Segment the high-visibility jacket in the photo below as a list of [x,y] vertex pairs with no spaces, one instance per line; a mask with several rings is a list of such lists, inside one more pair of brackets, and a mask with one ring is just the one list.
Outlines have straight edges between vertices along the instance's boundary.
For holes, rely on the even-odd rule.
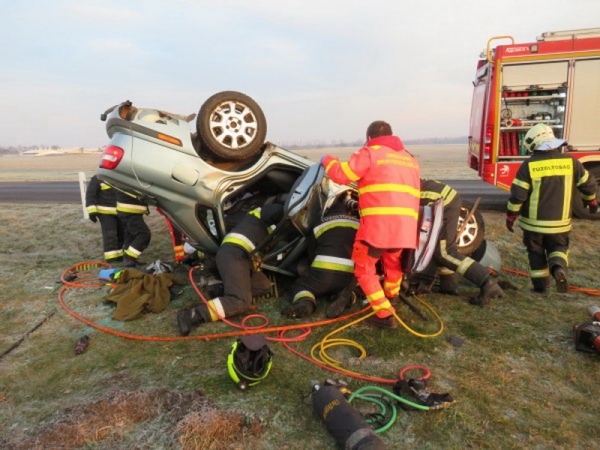
[[282,205],[276,204],[272,204],[250,210],[244,217],[224,238],[221,245],[232,245],[240,247],[248,253],[253,252],[258,244],[262,242],[274,228],[274,225],[281,220],[283,209]]
[[367,145],[353,154],[347,162],[341,162],[335,157],[328,155],[321,161],[328,175],[334,182],[342,184],[357,182],[359,198],[360,226],[355,239],[366,242],[373,247],[386,249],[399,248],[416,248],[420,190],[420,168],[416,159],[406,151],[400,139],[395,136],[383,136],[368,140]]
[[331,215],[325,217],[320,224],[316,226],[313,230],[314,239],[311,238],[309,242],[309,256],[312,260],[311,267],[322,270],[331,270],[335,271],[353,273],[354,269],[354,264],[351,258],[354,240],[359,226],[358,219],[347,215]]
[[446,207],[451,204],[453,200],[457,197],[458,192],[450,186],[433,179],[421,179],[421,183],[420,202],[423,206],[431,204],[443,197],[443,206]]
[[512,184],[510,196],[507,207],[507,215],[520,215],[519,224],[522,229],[543,234],[555,234],[571,231],[572,200],[574,189],[578,189],[584,202],[596,199],[596,181],[583,166],[580,162],[567,154],[563,154],[556,150],[542,152],[538,150],[527,160],[522,163]]
[[86,209],[89,214],[102,214],[115,215],[117,214],[116,205],[116,190],[109,185],[103,182],[95,175],[90,180],[87,186],[86,193]]
[[129,194],[119,190],[117,192],[117,213],[142,214],[149,214],[149,210],[147,204],[141,200]]

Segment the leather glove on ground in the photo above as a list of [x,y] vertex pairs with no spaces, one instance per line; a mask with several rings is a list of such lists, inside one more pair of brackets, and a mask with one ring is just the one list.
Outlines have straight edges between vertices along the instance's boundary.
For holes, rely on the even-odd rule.
[[597,200],[593,200],[587,203],[587,205],[588,209],[590,214],[596,214],[598,210],[598,204]]
[[96,213],[91,213],[90,215],[89,213],[89,218],[92,222],[96,223],[98,219],[98,214]]
[[512,233],[514,233],[514,223],[517,218],[517,216],[509,215],[507,215],[506,220],[506,229]]

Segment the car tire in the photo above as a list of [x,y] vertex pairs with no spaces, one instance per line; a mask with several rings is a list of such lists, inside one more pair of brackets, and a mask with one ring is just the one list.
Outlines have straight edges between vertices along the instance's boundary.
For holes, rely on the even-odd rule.
[[[573,193],[572,208],[574,217],[581,219],[596,220],[600,220],[600,213],[590,214],[588,208],[584,206],[579,190],[575,189]],[[598,200],[600,197],[600,166],[595,166],[589,167],[587,169],[591,177],[595,178],[598,185],[596,194]]]
[[[475,213],[472,215],[464,229],[460,234],[457,245],[460,253],[469,256],[478,249],[483,242],[485,237],[485,225],[483,217],[479,210],[475,210]],[[458,226],[458,231],[462,228],[465,221],[471,210],[472,206],[465,202],[462,203]]]
[[248,96],[239,92],[231,91],[224,91],[216,94],[207,99],[201,107],[197,118],[196,127],[202,150],[214,157],[224,161],[243,161],[254,157],[261,153],[266,136],[267,128],[266,120],[262,110],[256,102]]

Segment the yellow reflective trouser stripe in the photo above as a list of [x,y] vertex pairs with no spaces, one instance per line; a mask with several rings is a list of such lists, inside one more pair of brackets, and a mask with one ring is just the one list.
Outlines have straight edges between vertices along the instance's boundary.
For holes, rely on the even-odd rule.
[[531,278],[544,278],[549,277],[549,270],[547,267],[546,269],[538,270],[531,270],[530,273]]
[[141,252],[134,248],[130,246],[123,252],[127,255],[132,257],[136,259],[141,255]]
[[118,257],[122,257],[124,252],[122,251],[124,250],[116,250],[112,251],[109,251],[104,253],[105,259],[113,259]]
[[341,164],[341,168],[344,173],[351,181],[355,181],[359,179],[360,178],[350,167],[348,162],[342,162]]
[[395,296],[399,293],[400,289],[400,285],[402,280],[402,278],[396,282],[384,282],[384,291],[391,296]]
[[222,304],[220,298],[216,298],[208,301],[208,308],[210,315],[210,320],[214,322],[220,320],[220,318],[225,317],[225,312]]
[[397,184],[389,183],[384,184],[374,184],[360,188],[358,191],[359,195],[366,193],[381,192],[396,192],[407,193],[417,198],[420,198],[420,190],[408,185]]
[[556,251],[548,254],[548,259],[555,258],[560,258],[564,260],[568,263],[568,253],[561,252],[557,251]]
[[261,208],[259,207],[260,208],[256,208],[248,212],[248,214],[252,215],[260,219],[261,217]]
[[351,259],[329,256],[321,255],[317,255],[313,261],[311,267],[328,270],[340,271],[345,272],[353,273],[354,269],[354,263]]
[[302,290],[296,294],[295,295],[292,301],[293,304],[301,298],[308,298],[315,303],[316,303],[316,298],[312,292],[306,290]]
[[418,212],[413,209],[409,208],[395,207],[374,207],[370,208],[365,208],[360,211],[362,217],[370,215],[390,215],[409,216],[418,219]]
[[230,233],[225,236],[221,244],[229,243],[237,245],[244,249],[248,252],[252,252],[254,250],[255,246],[252,241],[245,236],[241,234],[237,233]]
[[515,178],[512,183],[523,188],[526,190],[529,190],[530,188],[530,184],[526,182]]
[[464,275],[468,269],[474,262],[474,260],[470,258],[466,258],[461,261],[460,259],[452,257],[447,251],[447,240],[441,240],[439,246],[440,244],[440,249],[442,258],[447,261],[452,263],[457,266],[456,272],[460,274],[460,275]]
[[368,300],[370,305],[376,313],[377,311],[391,309],[392,306],[388,299],[384,295],[383,291],[379,291],[371,295],[367,296],[367,300]]
[[319,225],[314,228],[314,234],[316,238],[319,238],[322,234],[331,229],[337,227],[347,227],[355,229],[358,229],[359,225],[357,221],[353,220],[341,219],[337,219],[335,220],[329,221]]

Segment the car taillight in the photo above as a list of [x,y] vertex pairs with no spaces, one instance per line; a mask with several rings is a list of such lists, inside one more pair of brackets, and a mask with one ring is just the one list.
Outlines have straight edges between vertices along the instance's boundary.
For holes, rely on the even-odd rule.
[[98,167],[106,169],[111,170],[116,168],[122,159],[124,152],[122,148],[115,146],[106,146],[101,157],[100,166]]
[[493,134],[494,130],[493,126],[489,125],[487,125],[485,131],[484,151],[484,155],[483,156],[485,160],[489,160],[491,159],[491,155],[493,140]]

